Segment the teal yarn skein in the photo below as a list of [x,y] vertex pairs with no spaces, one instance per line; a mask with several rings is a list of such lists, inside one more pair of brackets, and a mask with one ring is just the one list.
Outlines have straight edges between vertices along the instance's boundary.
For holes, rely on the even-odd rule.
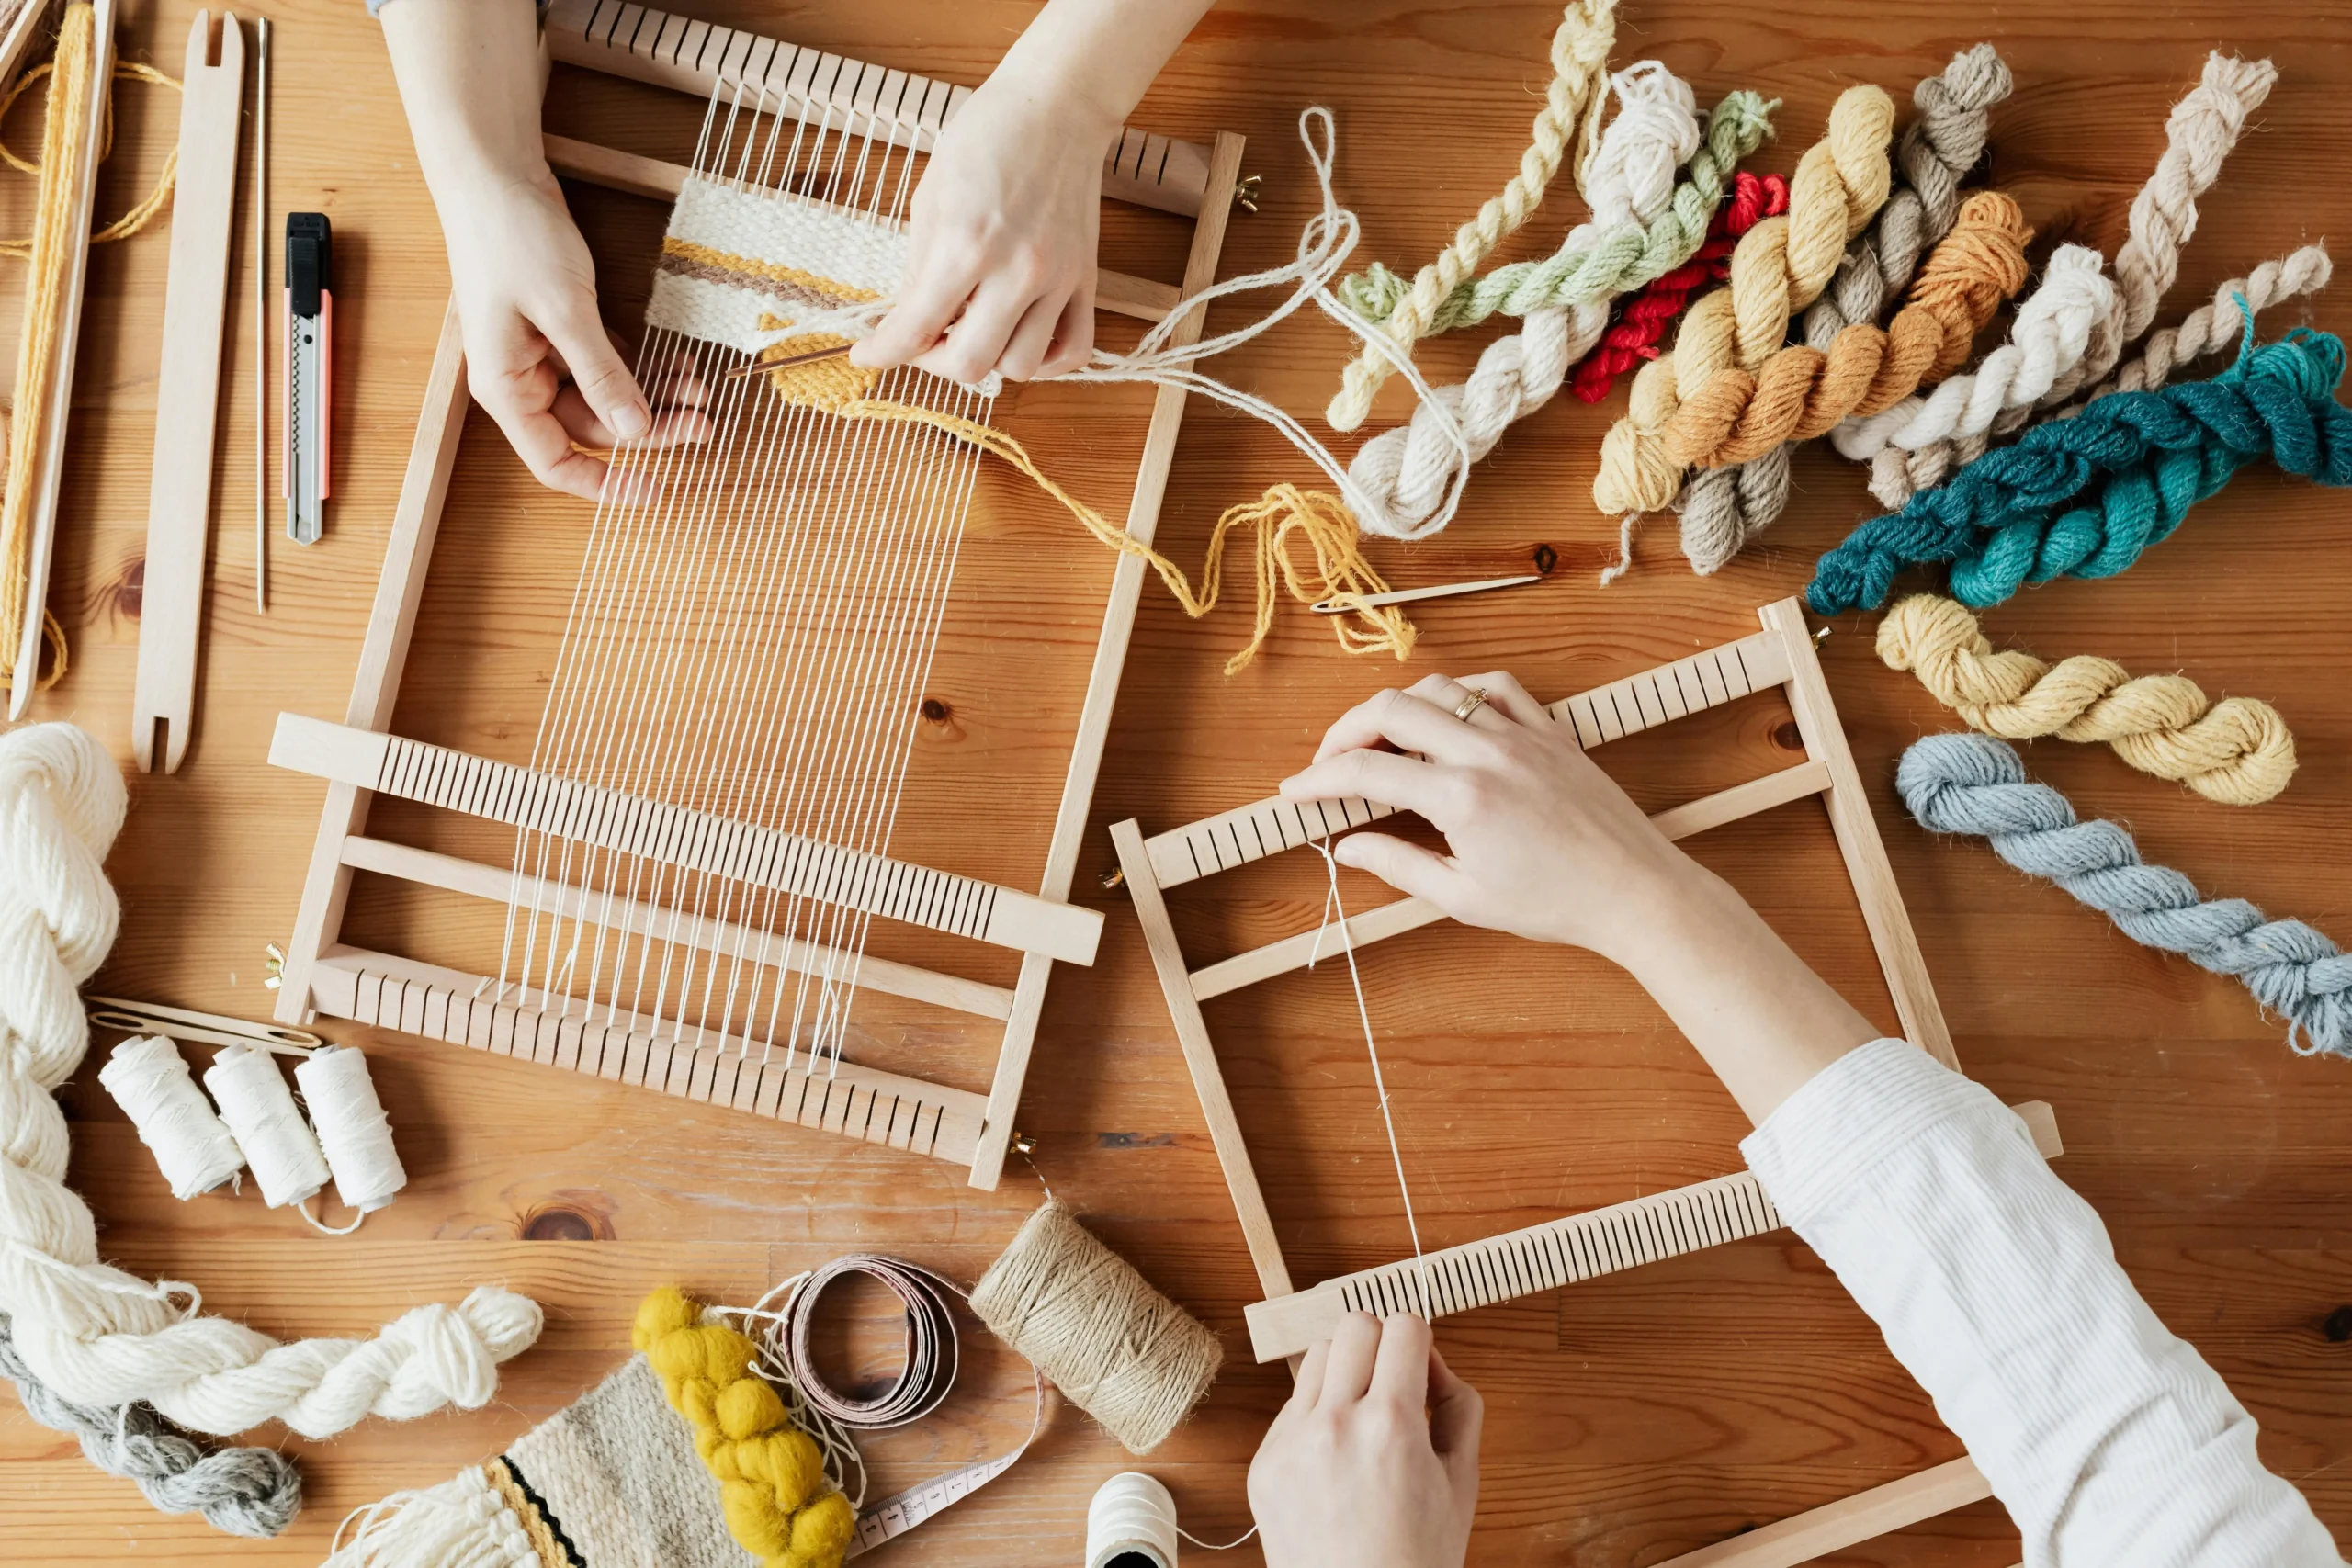
[[2299,1053],[2352,1057],[2352,961],[2325,934],[2301,920],[2271,920],[2245,899],[2206,899],[2182,872],[2145,863],[2130,831],[2109,820],[2079,821],[2068,798],[2051,786],[2030,781],[2017,750],[1999,739],[1970,732],[1928,736],[1907,748],[1897,768],[1897,788],[1912,816],[1931,831],[1984,837],[2001,858],[2023,873],[2051,880],[2080,901],[2107,914],[2125,934],[2148,946],[2183,954],[2208,970],[2237,978],[2265,1009],[2290,1020],[2289,1045]]
[[2074,419],[2036,424],[2017,445],[1986,454],[1939,487],[1915,494],[1900,512],[1867,521],[1820,559],[1806,598],[1819,615],[1883,605],[1896,577],[1909,566],[1950,561],[1952,596],[1976,608],[2000,604],[2026,584],[2061,577],[2098,578],[2119,574],[2177,529],[2193,505],[2217,492],[2244,467],[2267,455],[2283,469],[2333,487],[2352,486],[2352,412],[2335,399],[2346,369],[2346,346],[2333,334],[2302,330],[2256,348],[2249,312],[2245,344],[2233,366],[2213,378],[2098,399]]

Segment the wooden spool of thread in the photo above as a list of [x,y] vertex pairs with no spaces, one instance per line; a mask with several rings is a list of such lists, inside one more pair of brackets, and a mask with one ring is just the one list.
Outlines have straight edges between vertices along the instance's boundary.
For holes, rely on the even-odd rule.
[[1223,1350],[1215,1334],[1159,1292],[1080,1224],[1066,1206],[1051,1199],[1030,1218],[974,1288],[969,1302],[981,1320],[1136,1455],[1145,1453],[1165,1439],[1206,1392],[1221,1365]]

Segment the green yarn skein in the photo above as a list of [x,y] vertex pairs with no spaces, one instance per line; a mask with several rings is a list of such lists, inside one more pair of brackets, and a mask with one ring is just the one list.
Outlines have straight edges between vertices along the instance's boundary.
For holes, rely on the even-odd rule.
[[[1536,261],[1511,264],[1463,283],[1439,305],[1427,332],[1430,334],[1473,326],[1498,313],[1520,318],[1538,310],[1570,307],[1641,288],[1687,262],[1703,243],[1713,215],[1727,192],[1733,169],[1771,135],[1770,116],[1780,103],[1740,89],[1728,95],[1710,115],[1703,143],[1672,194],[1668,207],[1646,228],[1629,223],[1601,235],[1592,245]],[[1345,277],[1336,289],[1342,303],[1370,324],[1384,325],[1412,284],[1375,261],[1365,272]]]

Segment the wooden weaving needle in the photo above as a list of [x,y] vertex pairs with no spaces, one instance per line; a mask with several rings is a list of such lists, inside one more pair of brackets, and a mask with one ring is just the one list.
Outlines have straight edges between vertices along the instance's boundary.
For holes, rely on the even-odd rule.
[[1351,613],[1359,608],[1373,608],[1518,586],[1543,581],[1543,573],[1529,574],[1441,585],[1374,594],[1357,599],[1322,601],[1311,605],[1312,613],[1328,615]]
[[722,373],[718,379],[729,381],[754,375],[786,369],[845,355],[851,351],[852,344],[845,343],[837,346],[770,360],[758,360]]

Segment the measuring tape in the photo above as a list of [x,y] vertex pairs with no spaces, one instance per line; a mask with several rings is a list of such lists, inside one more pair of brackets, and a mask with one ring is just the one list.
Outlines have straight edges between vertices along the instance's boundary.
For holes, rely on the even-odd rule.
[[[933,1413],[952,1392],[961,1359],[951,1300],[968,1300],[964,1290],[930,1269],[880,1255],[848,1255],[783,1282],[750,1309],[725,1309],[762,1325],[752,1336],[767,1374],[783,1385],[794,1415],[824,1449],[828,1471],[859,1513],[846,1556],[854,1557],[907,1532],[1001,1476],[1023,1456],[1041,1431],[1046,1406],[1046,1381],[1033,1365],[1035,1402],[1030,1431],[1016,1448],[1000,1456],[943,1473],[867,1506],[864,1501],[866,1470],[851,1434],[901,1427]],[[888,1389],[869,1399],[854,1399],[827,1384],[816,1367],[809,1343],[816,1303],[830,1285],[851,1274],[872,1279],[899,1297],[904,1312],[904,1357],[899,1375]]]

